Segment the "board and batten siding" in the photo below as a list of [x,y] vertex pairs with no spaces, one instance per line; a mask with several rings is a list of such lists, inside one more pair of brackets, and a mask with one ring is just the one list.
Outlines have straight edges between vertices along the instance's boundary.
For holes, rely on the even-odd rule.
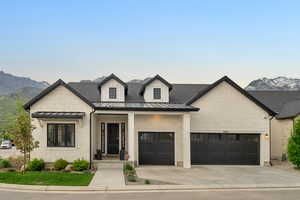
[[249,99],[242,94],[236,89],[226,82],[222,82],[206,94],[192,104],[192,105],[201,109],[197,112],[191,112],[191,132],[208,133],[253,133],[261,135],[260,140],[261,141],[260,148],[260,163],[262,166],[265,162],[269,162],[269,150],[270,146],[269,135],[270,129],[269,114]]
[[[159,80],[154,80],[154,81],[150,83],[150,84],[146,86],[144,93],[144,98],[145,102],[169,102],[169,90],[168,86],[167,86]],[[153,89],[155,88],[161,88],[161,99],[154,99],[153,94]]]
[[[110,79],[110,80],[101,86],[101,101],[108,102],[106,101],[113,102],[124,102],[125,100],[125,91],[124,86],[117,81],[113,79]],[[109,88],[116,88],[116,99],[110,99],[109,96]]]
[[[39,121],[38,119],[33,118],[32,123],[35,127],[33,134],[35,140],[39,141],[39,147],[32,152],[31,157],[34,158],[41,158],[45,160],[45,162],[53,162],[58,159],[62,158],[72,163],[76,159],[84,159],[89,161],[90,155],[90,131],[89,127],[90,123],[90,112],[92,112],[92,108],[66,88],[61,85],[30,107],[30,114],[40,111],[59,112],[85,112],[84,120],[72,120],[60,119],[62,120],[54,119],[56,120],[47,119]],[[47,147],[47,123],[75,123],[75,147]]]

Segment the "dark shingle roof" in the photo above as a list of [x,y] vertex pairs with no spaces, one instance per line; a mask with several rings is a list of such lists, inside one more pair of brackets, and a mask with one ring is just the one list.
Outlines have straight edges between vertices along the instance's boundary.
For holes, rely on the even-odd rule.
[[[166,110],[174,108],[175,111],[178,108],[184,110],[185,108],[183,108],[188,101],[195,98],[195,94],[202,94],[212,86],[208,84],[172,84],[172,89],[170,92],[170,105],[166,107],[166,104],[157,104],[156,107],[153,105],[148,105],[142,106],[138,104],[131,104],[134,103],[144,103],[144,98],[139,93],[143,86],[143,82],[139,83],[132,83],[130,82],[125,84],[128,86],[128,93],[125,100],[127,104],[125,106],[134,107],[148,107],[145,109],[158,109],[158,107],[164,106]],[[280,119],[288,118],[292,118],[300,114],[300,91],[248,91],[248,93],[264,105],[272,110],[277,113],[277,118]],[[43,91],[38,95],[24,105],[25,109],[29,109],[33,104],[56,88],[61,85],[68,89],[88,104],[93,107],[95,107],[96,103],[100,103],[100,94],[98,88],[99,84],[94,82],[72,82],[67,84],[62,81],[63,80],[59,80],[53,84]],[[186,108],[189,110],[190,108]]]
[[251,94],[265,104],[266,104],[272,109],[276,112],[279,113],[282,108],[284,104],[297,98],[297,96],[300,96],[300,91],[247,91]]
[[300,91],[249,91],[250,95],[251,94],[262,102],[267,105],[272,109],[279,114],[275,117],[279,119],[287,118],[291,118],[295,117],[300,114]]
[[92,82],[71,82],[67,84],[73,88],[90,101],[92,102],[96,102],[100,101],[100,95],[98,87],[98,83]]
[[284,105],[281,110],[279,114],[276,116],[278,119],[282,119],[293,118],[299,115],[300,115],[300,98],[299,100],[295,100],[288,102],[285,104]]
[[[171,92],[170,93],[170,103],[177,104],[184,104],[184,103],[198,92],[204,89],[208,86],[210,85],[207,84],[172,84],[173,88]],[[93,82],[70,82],[69,85],[80,93],[89,100],[94,103],[96,102],[100,102],[100,96],[98,88],[98,84]],[[129,83],[131,82],[127,83],[128,87],[128,93],[126,96],[126,102],[131,103],[142,103],[144,102],[144,98],[139,93],[140,90],[142,86],[142,83]]]

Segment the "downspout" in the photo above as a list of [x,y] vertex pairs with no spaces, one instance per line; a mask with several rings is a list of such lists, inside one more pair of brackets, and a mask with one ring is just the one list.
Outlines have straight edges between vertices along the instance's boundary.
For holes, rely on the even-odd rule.
[[271,122],[274,117],[275,116],[271,116],[271,118],[269,118],[269,155],[270,165],[272,166],[271,158],[272,152],[271,148],[272,144],[272,140],[271,142],[272,136],[272,127],[271,129],[272,125],[271,127],[272,122]]
[[94,111],[90,112],[90,161],[89,164],[90,162],[89,167],[91,170],[92,164],[92,116],[95,112],[97,110],[92,110]]

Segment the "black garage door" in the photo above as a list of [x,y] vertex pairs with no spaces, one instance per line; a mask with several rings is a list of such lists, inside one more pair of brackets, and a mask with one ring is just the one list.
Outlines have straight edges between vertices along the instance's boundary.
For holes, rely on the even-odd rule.
[[139,164],[150,165],[174,165],[174,133],[166,132],[139,132]]
[[191,133],[191,163],[197,165],[197,164],[218,165],[259,165],[260,157],[260,139],[259,134],[236,134],[206,133]]

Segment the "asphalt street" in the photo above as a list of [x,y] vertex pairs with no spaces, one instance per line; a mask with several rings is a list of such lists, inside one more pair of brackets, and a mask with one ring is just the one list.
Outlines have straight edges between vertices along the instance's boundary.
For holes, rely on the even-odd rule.
[[38,192],[8,191],[0,190],[0,199],[3,200],[103,200],[136,200],[140,199],[147,200],[164,200],[168,199],[177,200],[241,200],[300,200],[300,189],[257,189],[255,190],[215,190],[193,191],[172,191],[146,192],[128,193],[124,192],[120,193],[112,193],[106,192],[102,193],[98,192],[84,193],[68,193]]

